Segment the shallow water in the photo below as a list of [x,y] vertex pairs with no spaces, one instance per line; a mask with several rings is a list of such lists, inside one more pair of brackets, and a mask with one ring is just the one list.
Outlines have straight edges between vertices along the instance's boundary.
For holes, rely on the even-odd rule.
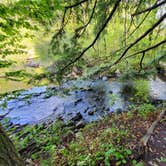
[[166,102],[166,82],[160,78],[158,77],[156,77],[150,80],[150,95],[153,96],[154,99],[163,100],[165,100]]
[[[81,120],[87,123],[92,121],[96,121],[104,116],[116,111],[120,112],[125,110],[128,103],[125,99],[125,96],[122,95],[122,91],[123,87],[126,83],[123,82],[113,81],[112,82],[99,80],[95,81],[90,80],[88,81],[81,80],[77,81],[70,81],[64,84],[60,87],[46,87],[48,86],[35,87],[25,91],[20,92],[14,99],[7,99],[11,96],[4,97],[0,102],[0,104],[6,102],[6,108],[0,108],[0,118],[4,120],[4,119],[8,119],[11,123],[20,125],[41,123],[40,122],[52,121],[56,119],[60,119],[66,121],[72,121],[77,122]],[[150,88],[150,94],[152,98],[166,101],[166,83],[161,80],[160,78],[156,77],[155,79],[151,79],[149,84]]]
[[[118,109],[124,109],[125,104],[123,99],[120,95],[120,84],[116,82],[109,83],[104,81],[78,81],[72,82],[72,81],[67,84],[64,84],[61,89],[51,88],[45,86],[41,87],[35,87],[26,91],[21,92],[16,98],[11,100],[3,99],[2,103],[6,100],[7,107],[3,109],[0,109],[0,116],[3,117],[9,118],[12,123],[21,125],[28,124],[38,123],[42,121],[58,119],[61,119],[65,121],[68,121],[78,116],[78,114],[82,114],[79,120],[82,119],[86,122],[94,121],[100,118],[104,115],[117,110]],[[71,88],[75,87],[75,89],[70,91],[66,94],[60,93],[64,88],[73,89]],[[109,102],[113,99],[111,98],[115,98],[113,102]],[[49,95],[50,90],[52,94]]]

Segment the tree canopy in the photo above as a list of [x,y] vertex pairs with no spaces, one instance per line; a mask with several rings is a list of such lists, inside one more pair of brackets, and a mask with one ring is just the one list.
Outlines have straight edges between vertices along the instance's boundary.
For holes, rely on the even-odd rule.
[[[48,33],[51,37],[49,39],[49,45],[46,56],[54,57],[54,74],[61,78],[62,75],[69,73],[74,65],[84,67],[90,66],[91,70],[87,72],[90,75],[100,72],[107,71],[119,63],[126,69],[126,64],[130,64],[127,67],[143,68],[143,62],[148,63],[158,56],[164,55],[164,45],[166,41],[165,36],[166,17],[165,8],[166,0],[105,0],[74,0],[70,1],[64,0],[27,0],[29,1],[20,0],[18,1],[3,1],[0,5],[0,25],[1,23],[0,33],[1,57],[9,56],[11,54],[20,54],[26,52],[25,45],[21,44],[21,40],[25,38],[34,38],[35,36],[33,32],[38,32],[42,31],[43,35]],[[10,65],[11,62],[7,61],[1,62],[1,66]]]

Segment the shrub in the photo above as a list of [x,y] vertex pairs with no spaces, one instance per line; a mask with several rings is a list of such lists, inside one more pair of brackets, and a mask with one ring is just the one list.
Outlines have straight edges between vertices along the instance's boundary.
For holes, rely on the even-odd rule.
[[126,158],[128,158],[129,154],[130,156],[132,152],[130,151],[132,150],[120,148],[116,149],[118,148],[116,148],[112,145],[110,145],[110,149],[105,153],[105,161],[104,159],[105,166],[110,166],[110,160],[115,160],[117,166],[118,165],[122,165],[126,164],[127,160],[126,162]]
[[149,104],[145,104],[147,103],[143,104],[139,107],[139,114],[145,118],[147,115],[149,113],[155,110],[155,107],[153,105]]
[[134,82],[134,86],[135,92],[134,96],[136,97],[136,101],[139,102],[148,102],[149,100],[149,88],[148,81],[146,80],[140,79],[135,81]]

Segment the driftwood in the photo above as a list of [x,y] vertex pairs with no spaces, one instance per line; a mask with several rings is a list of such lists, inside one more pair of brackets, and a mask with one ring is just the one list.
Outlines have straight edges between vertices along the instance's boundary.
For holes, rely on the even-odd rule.
[[150,138],[153,133],[154,130],[158,123],[164,116],[166,112],[166,110],[162,110],[158,117],[157,118],[152,124],[148,130],[147,131],[145,135],[141,138],[139,143],[138,144],[135,149],[136,154],[135,155],[132,159],[138,160],[142,160],[146,155],[148,153],[146,153],[148,150],[148,142]]
[[157,118],[152,124],[149,129],[148,129],[146,133],[141,139],[138,145],[135,150],[137,151],[137,155],[133,158],[136,160],[139,160],[144,158],[145,157],[147,153],[146,153],[148,150],[148,142],[151,136],[152,135],[155,128],[160,121],[164,116],[166,112],[166,110],[162,110],[158,117]]
[[149,129],[148,129],[146,134],[141,138],[140,142],[140,146],[142,147],[146,147],[149,139],[155,128],[159,121],[162,119],[166,112],[166,110],[163,110],[159,115],[157,119],[155,119],[157,120],[153,122]]

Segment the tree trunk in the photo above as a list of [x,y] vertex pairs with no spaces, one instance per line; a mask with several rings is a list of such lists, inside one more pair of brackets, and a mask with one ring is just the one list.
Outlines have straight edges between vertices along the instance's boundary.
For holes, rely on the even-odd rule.
[[18,154],[13,144],[2,128],[0,125],[0,166],[24,166],[24,164],[22,160]]

